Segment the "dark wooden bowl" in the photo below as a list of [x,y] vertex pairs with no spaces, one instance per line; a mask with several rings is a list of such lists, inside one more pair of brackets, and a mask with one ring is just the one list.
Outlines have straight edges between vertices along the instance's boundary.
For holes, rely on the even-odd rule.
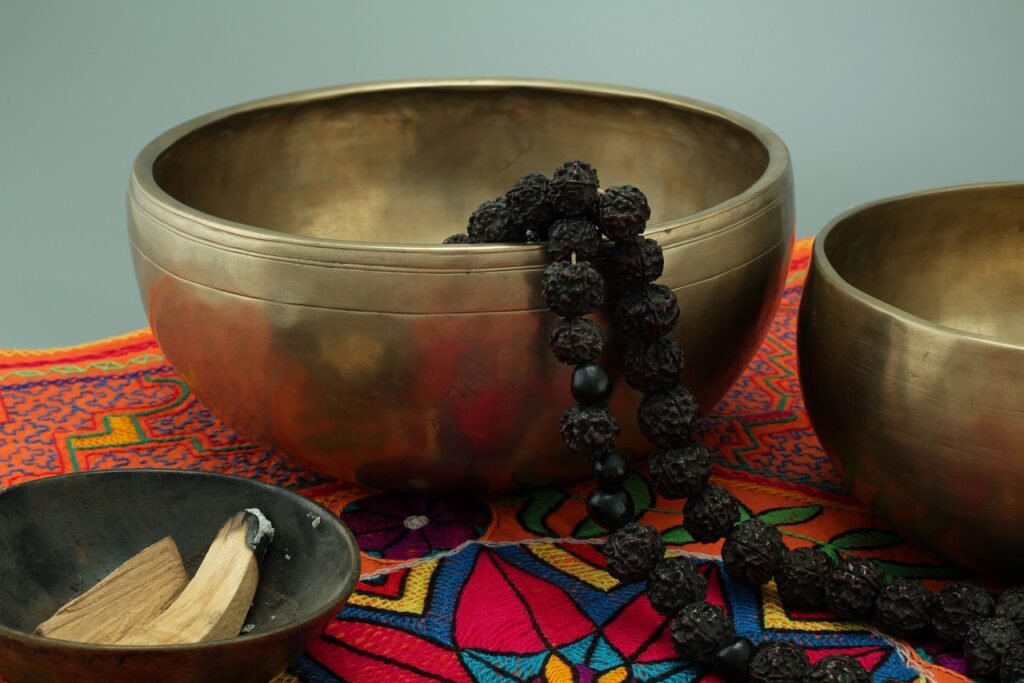
[[[200,472],[144,470],[118,470],[67,475],[39,480],[0,491],[0,674],[12,683],[113,681],[242,682],[264,683],[297,659],[350,595],[359,576],[359,554],[351,533],[332,513],[303,496],[271,485],[237,477]],[[31,635],[35,627],[65,602],[87,589],[137,552],[168,534],[176,540],[191,576],[217,530],[232,514],[249,507],[259,507],[275,524],[275,538],[261,567],[260,583],[247,622],[256,625],[252,633],[230,639],[198,644],[155,647],[89,645]]]

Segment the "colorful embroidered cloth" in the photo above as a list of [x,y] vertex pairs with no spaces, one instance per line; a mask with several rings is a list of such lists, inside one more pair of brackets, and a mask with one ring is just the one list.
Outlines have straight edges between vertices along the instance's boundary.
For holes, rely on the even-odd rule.
[[[282,455],[248,443],[207,411],[167,364],[151,334],[145,331],[76,348],[45,351],[0,351],[0,486],[77,470],[130,467],[203,469],[257,478],[299,490],[340,515],[354,531],[363,550],[364,577],[350,601],[306,655],[281,681],[576,681],[584,683],[715,681],[719,678],[675,657],[663,620],[651,608],[640,585],[620,585],[604,571],[602,556],[594,544],[600,532],[584,515],[589,482],[504,497],[397,495],[326,480]],[[769,335],[745,374],[709,418],[705,441],[719,453],[713,479],[733,491],[749,514],[777,526],[790,546],[818,545],[832,555],[855,554],[876,558],[892,576],[913,576],[936,582],[963,575],[959,568],[944,564],[880,525],[847,492],[813,434],[801,400],[795,355],[796,313],[811,242],[797,243],[787,289]],[[710,583],[709,599],[732,613],[738,632],[756,642],[769,637],[801,644],[813,660],[833,652],[857,657],[877,680],[965,681],[962,658],[931,643],[908,645],[887,640],[861,624],[834,620],[825,615],[786,613],[770,584],[759,591],[730,582],[716,560],[720,546],[697,544],[681,526],[680,503],[657,498],[642,469],[627,484],[643,522],[657,526],[674,552],[694,553]]]

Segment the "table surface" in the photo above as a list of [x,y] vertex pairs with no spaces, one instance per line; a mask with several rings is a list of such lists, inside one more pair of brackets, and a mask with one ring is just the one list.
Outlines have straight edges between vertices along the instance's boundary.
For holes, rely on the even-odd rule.
[[[600,531],[586,519],[585,498],[592,484],[581,482],[510,496],[395,494],[325,479],[283,455],[247,442],[203,407],[166,361],[149,330],[78,347],[44,351],[0,351],[0,486],[80,470],[133,467],[187,468],[239,474],[298,490],[340,515],[356,535],[363,553],[363,578],[349,602],[300,661],[277,681],[626,681],[717,681],[715,676],[679,660],[673,652],[664,620],[651,609],[640,584],[622,585],[605,572],[599,548]],[[814,436],[801,399],[795,354],[796,312],[810,253],[810,241],[798,242],[786,290],[770,332],[748,370],[708,418],[703,441],[717,453],[713,480],[734,492],[747,514],[777,526],[790,547],[816,545],[834,556],[858,555],[877,559],[891,576],[921,577],[934,587],[966,573],[922,551],[871,517],[849,493]],[[671,552],[691,555],[709,581],[709,600],[731,612],[738,632],[756,642],[768,638],[788,640],[803,646],[812,660],[834,653],[850,653],[872,672],[873,679],[964,681],[962,657],[931,642],[908,644],[887,639],[865,625],[816,614],[785,611],[771,583],[758,590],[733,583],[720,569],[718,544],[697,544],[681,526],[680,503],[657,497],[642,465],[626,483],[642,521],[661,530]]]

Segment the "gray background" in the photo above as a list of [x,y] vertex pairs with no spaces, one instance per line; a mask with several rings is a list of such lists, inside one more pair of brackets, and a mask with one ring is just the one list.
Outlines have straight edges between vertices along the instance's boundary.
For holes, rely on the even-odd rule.
[[795,167],[800,234],[813,235],[836,213],[869,199],[942,185],[1024,177],[1024,2],[907,0],[712,2],[478,0],[341,2],[35,0],[0,0],[0,348],[72,345],[145,326],[125,239],[124,192],[132,158],[152,137],[187,118],[234,103],[293,90],[371,80],[464,75],[550,77],[614,83],[678,93],[738,110],[772,127],[789,144]]

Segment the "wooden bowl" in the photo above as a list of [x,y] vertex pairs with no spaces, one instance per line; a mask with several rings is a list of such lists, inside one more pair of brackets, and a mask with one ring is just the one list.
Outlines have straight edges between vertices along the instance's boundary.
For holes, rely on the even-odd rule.
[[[351,533],[331,512],[299,494],[256,481],[231,476],[189,471],[120,470],[91,472],[41,479],[0,491],[0,659],[0,675],[13,683],[140,681],[264,683],[300,657],[309,641],[318,636],[352,591],[359,576],[359,554]],[[191,576],[217,530],[232,514],[249,507],[259,507],[275,525],[275,537],[261,566],[260,581],[247,622],[256,625],[251,633],[231,639],[197,644],[152,647],[93,645],[33,636],[34,628],[68,600],[84,591],[140,550],[169,534],[175,539]]]
[[[665,249],[664,283],[677,293],[682,314],[674,335],[687,353],[686,383],[705,409],[714,405],[742,373],[768,329],[787,273],[794,223],[792,171],[782,140],[761,124],[724,109],[674,96],[606,86],[542,81],[480,79],[371,84],[286,95],[209,114],[167,132],[140,152],[129,187],[129,232],[138,281],[151,326],[168,359],[209,409],[248,437],[333,477],[391,489],[505,489],[535,486],[589,475],[590,465],[567,450],[559,435],[559,417],[570,404],[570,368],[553,359],[547,339],[557,319],[545,306],[539,285],[548,259],[544,245],[441,245],[446,236],[465,229],[470,212],[532,170],[548,174],[569,158],[593,162],[604,186],[632,183],[647,192],[653,212],[647,233]],[[617,384],[609,401],[623,428],[617,445],[628,455],[645,455],[650,449],[633,419],[641,396],[622,381],[623,339],[607,328],[603,362]]]

